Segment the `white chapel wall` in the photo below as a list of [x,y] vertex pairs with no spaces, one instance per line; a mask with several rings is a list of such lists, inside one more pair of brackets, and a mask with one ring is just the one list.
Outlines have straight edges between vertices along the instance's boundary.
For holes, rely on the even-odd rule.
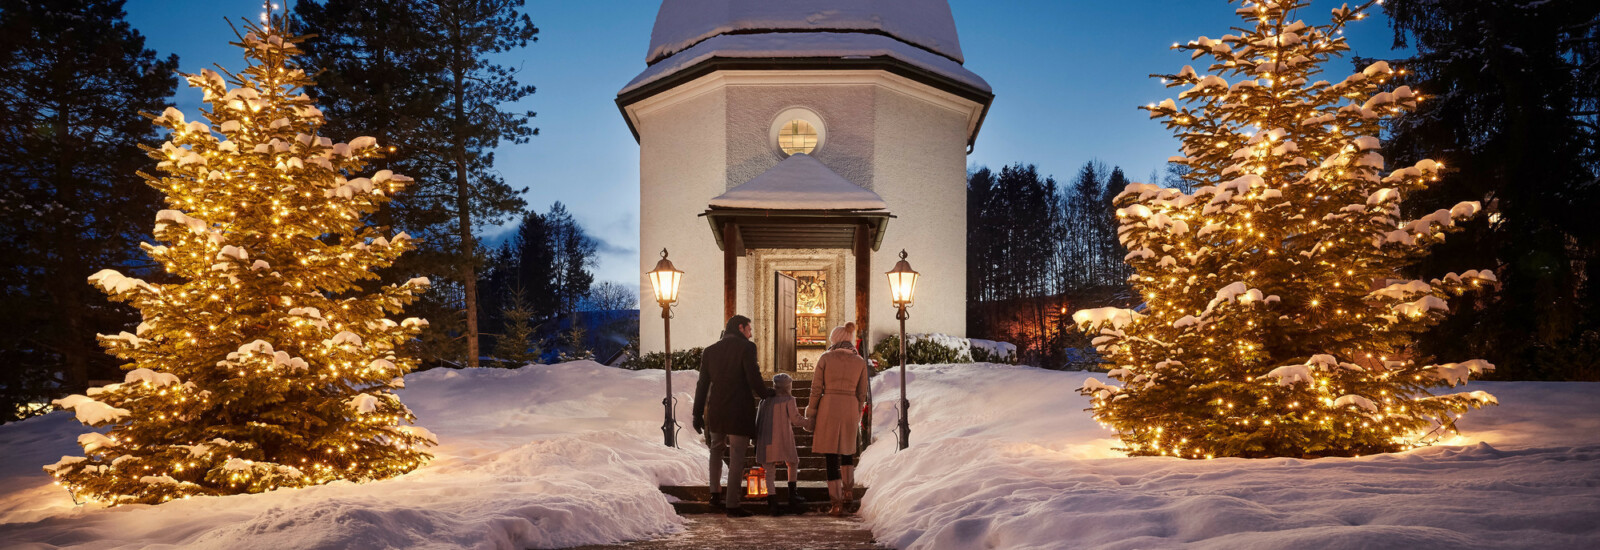
[[873,86],[869,84],[800,84],[791,79],[785,84],[756,83],[732,85],[727,88],[728,103],[727,132],[727,188],[736,187],[767,171],[784,159],[771,144],[770,129],[774,118],[791,108],[805,108],[815,113],[821,118],[826,130],[826,140],[812,155],[848,181],[868,189],[872,189],[874,135]]
[[966,169],[967,115],[890,88],[879,88],[875,98],[876,124],[874,140],[875,192],[881,195],[897,218],[890,221],[881,248],[873,254],[871,300],[871,342],[899,330],[885,277],[881,275],[893,267],[902,248],[908,252],[911,266],[921,274],[906,330],[911,333],[939,332],[959,336],[965,336],[966,310]]
[[[710,75],[638,106],[641,156],[641,273],[653,268],[660,248],[669,247],[675,264],[686,273],[674,324],[674,349],[708,345],[716,340],[723,323],[723,258],[703,213],[710,199],[763,173],[782,160],[769,142],[772,119],[790,108],[802,107],[817,113],[826,126],[827,138],[815,157],[844,178],[880,194],[897,218],[890,221],[881,249],[871,256],[871,343],[893,332],[897,326],[883,273],[893,266],[901,249],[908,250],[913,267],[923,274],[907,331],[965,335],[966,142],[971,105],[911,81],[880,74],[775,73],[750,76]],[[769,296],[757,296],[757,285],[747,284],[761,267],[742,257],[738,263],[737,311],[751,316]],[[645,353],[663,349],[659,309],[649,304],[641,314],[641,348]],[[844,308],[854,317],[853,290]],[[641,276],[641,294],[650,293],[649,281]],[[854,261],[849,261],[847,279],[854,279]]]
[[[723,305],[723,259],[706,220],[701,217],[709,199],[724,192],[726,96],[721,89],[709,89],[687,98],[677,97],[663,105],[644,105],[639,115],[641,196],[640,201],[640,274],[653,269],[664,246],[676,267],[685,272],[673,325],[673,348],[678,350],[712,344],[721,333]],[[644,305],[641,314],[641,351],[648,353],[663,350],[663,329],[659,307],[652,302],[650,281],[641,274],[640,282]]]

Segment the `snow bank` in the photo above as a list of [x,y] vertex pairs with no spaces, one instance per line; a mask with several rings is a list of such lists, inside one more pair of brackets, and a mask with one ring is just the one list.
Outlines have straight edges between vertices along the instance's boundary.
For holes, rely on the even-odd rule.
[[[345,483],[251,495],[197,498],[155,506],[79,507],[40,468],[79,451],[74,441],[85,430],[65,411],[0,427],[0,547],[21,543],[36,548],[140,548],[173,544],[189,548],[547,548],[651,538],[682,530],[682,523],[657,485],[703,483],[707,448],[686,426],[681,449],[665,448],[660,439],[662,371],[622,371],[588,361],[517,369],[432,370],[407,376],[407,389],[396,392],[415,411],[420,425],[435,432],[441,442],[430,465],[402,477],[361,485]],[[696,372],[673,373],[681,404],[678,418],[688,419]]]
[[1502,406],[1466,414],[1452,444],[1396,454],[1356,458],[1191,461],[1161,457],[1126,458],[1108,449],[1118,442],[1083,411],[1089,403],[1075,391],[1089,375],[992,364],[912,366],[908,372],[913,446],[896,453],[892,404],[898,399],[899,377],[883,376],[874,381],[876,443],[864,452],[858,476],[870,487],[861,512],[879,542],[902,548],[1159,548],[1190,545],[1205,548],[1600,548],[1600,474],[1600,383],[1473,382],[1472,386],[1498,395]]

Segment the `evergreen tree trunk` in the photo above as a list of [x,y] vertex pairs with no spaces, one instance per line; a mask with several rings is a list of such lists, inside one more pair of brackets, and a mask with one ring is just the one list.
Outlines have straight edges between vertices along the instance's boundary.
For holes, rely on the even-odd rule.
[[464,60],[460,57],[464,48],[460,27],[455,27],[451,30],[453,102],[453,154],[456,167],[456,210],[458,225],[460,275],[465,295],[465,307],[467,355],[467,366],[475,368],[479,366],[479,356],[477,275],[475,270],[476,248],[473,222],[471,216],[471,191],[468,175],[469,169],[466,139],[467,125],[465,106],[466,97]]

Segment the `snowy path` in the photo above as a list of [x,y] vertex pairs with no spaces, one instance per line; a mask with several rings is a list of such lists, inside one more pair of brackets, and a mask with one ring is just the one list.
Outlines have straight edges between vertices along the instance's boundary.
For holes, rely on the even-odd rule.
[[685,515],[686,531],[663,539],[614,545],[582,546],[575,550],[624,549],[631,550],[679,550],[713,548],[756,550],[776,550],[802,548],[821,550],[847,550],[884,548],[873,543],[872,534],[858,518],[835,518],[820,514],[776,517],[760,516],[734,519],[712,514]]

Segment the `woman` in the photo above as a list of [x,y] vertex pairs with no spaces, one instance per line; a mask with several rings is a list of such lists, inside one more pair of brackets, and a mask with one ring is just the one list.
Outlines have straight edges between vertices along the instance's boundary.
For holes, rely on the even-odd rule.
[[829,350],[819,358],[813,376],[812,396],[806,409],[806,417],[815,422],[812,450],[823,455],[826,463],[828,486],[832,506],[829,513],[834,516],[843,516],[847,505],[853,497],[853,474],[862,406],[868,395],[868,364],[854,349],[851,331],[845,327],[837,327],[829,335]]

